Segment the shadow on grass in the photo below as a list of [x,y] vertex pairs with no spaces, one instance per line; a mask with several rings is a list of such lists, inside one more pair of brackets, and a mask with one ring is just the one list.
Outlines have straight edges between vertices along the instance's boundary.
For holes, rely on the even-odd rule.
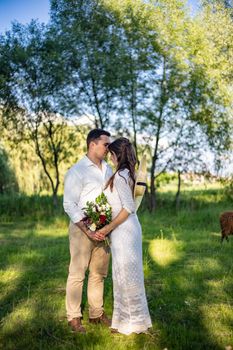
[[[232,273],[232,240],[229,245],[220,245],[220,239],[219,226],[217,213],[221,206],[212,208],[208,207],[201,212],[197,211],[192,213],[188,212],[171,213],[159,212],[154,218],[145,214],[142,221],[146,238],[144,245],[144,250],[149,258],[149,272],[146,281],[146,286],[150,311],[153,319],[155,332],[158,329],[157,343],[160,349],[201,349],[220,350],[233,341],[230,329],[232,325],[233,315],[232,311],[233,301],[231,292],[233,284]],[[178,248],[177,259],[174,259],[175,251],[171,251],[170,261],[165,259],[171,241]],[[228,282],[214,288],[211,285],[217,283],[228,276]],[[225,333],[215,328],[221,326],[229,331]],[[207,219],[212,210],[212,221]],[[159,253],[160,246],[165,247],[159,255]],[[211,314],[211,308],[216,315]],[[223,315],[228,312],[228,318]],[[221,313],[221,307],[225,308]],[[224,326],[224,317],[226,325]]]
[[[15,224],[4,224],[0,226],[1,242],[0,254],[1,280],[0,307],[0,349],[71,349],[89,349],[98,344],[102,344],[109,335],[109,330],[99,330],[102,335],[107,331],[108,335],[101,337],[96,331],[96,326],[86,325],[89,331],[87,336],[72,334],[68,328],[65,316],[65,288],[69,262],[68,235],[58,236],[50,234],[38,235],[36,231],[37,224],[21,223],[16,228]],[[108,303],[108,310],[112,309],[111,304],[112,295],[111,276],[107,277],[105,285],[105,292]],[[84,318],[87,319],[86,290],[87,278],[84,285],[84,296],[83,300]]]
[[[46,234],[40,234],[37,223],[17,223],[0,225],[0,265],[2,270],[0,304],[1,325],[0,332],[0,348],[8,350],[33,349],[70,349],[81,350],[119,349],[152,350],[168,348],[174,350],[202,349],[219,350],[228,343],[229,334],[224,338],[224,334],[218,340],[214,324],[215,319],[212,314],[208,321],[208,309],[219,308],[219,304],[232,303],[232,274],[232,242],[221,246],[217,232],[219,232],[218,213],[229,208],[227,203],[208,203],[200,199],[197,205],[185,206],[176,214],[168,202],[153,217],[146,212],[141,214],[141,220],[145,237],[143,248],[148,258],[148,271],[145,280],[149,306],[154,326],[150,335],[115,336],[111,338],[109,330],[87,324],[86,285],[85,283],[83,303],[85,324],[89,333],[85,335],[70,334],[65,318],[65,287],[69,262],[68,235],[52,232],[57,229],[55,217],[48,223],[44,222],[41,227]],[[159,240],[181,243],[180,253],[177,258],[160,265],[159,257],[155,256],[151,247],[153,242],[155,248]],[[106,309],[109,314],[112,307],[112,288],[110,273],[105,284],[105,298]],[[211,288],[211,283],[216,283],[224,277],[225,283],[220,286],[220,290]],[[226,330],[232,325],[232,315],[225,319]],[[60,231],[66,232],[68,228],[60,228]]]

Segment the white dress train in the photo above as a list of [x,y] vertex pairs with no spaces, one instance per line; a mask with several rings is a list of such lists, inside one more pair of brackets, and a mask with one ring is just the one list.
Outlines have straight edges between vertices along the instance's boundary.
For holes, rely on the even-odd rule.
[[142,235],[141,226],[136,215],[134,202],[130,182],[129,171],[126,169],[116,173],[114,180],[113,190],[112,193],[109,186],[104,192],[113,211],[113,220],[124,207],[130,214],[128,218],[111,233],[112,268],[114,303],[114,307],[111,328],[117,329],[119,332],[127,335],[133,332],[138,333],[146,332],[148,328],[152,327],[151,319],[149,314],[145,292],[144,281],[142,257]]

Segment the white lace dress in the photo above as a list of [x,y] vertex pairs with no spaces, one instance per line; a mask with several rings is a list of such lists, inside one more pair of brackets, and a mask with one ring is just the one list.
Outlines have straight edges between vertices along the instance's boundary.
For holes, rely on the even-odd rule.
[[109,187],[104,191],[107,197],[109,203],[112,207],[114,219],[124,207],[130,214],[126,221],[113,230],[111,234],[112,268],[114,300],[114,307],[111,327],[118,330],[118,332],[125,334],[146,332],[148,328],[152,326],[147,304],[144,285],[144,281],[142,257],[142,236],[141,227],[137,216],[134,212],[135,208],[132,192],[130,186],[129,171],[126,169],[115,175],[114,182],[113,191],[111,192]]

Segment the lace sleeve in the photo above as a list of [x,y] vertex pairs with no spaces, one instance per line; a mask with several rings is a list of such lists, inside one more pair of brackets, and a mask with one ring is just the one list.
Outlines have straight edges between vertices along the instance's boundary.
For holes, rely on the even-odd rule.
[[130,213],[134,213],[135,211],[135,205],[133,197],[132,190],[129,184],[129,175],[125,171],[121,171],[119,175],[119,172],[115,175],[114,184],[120,198],[121,203],[123,208],[127,210]]

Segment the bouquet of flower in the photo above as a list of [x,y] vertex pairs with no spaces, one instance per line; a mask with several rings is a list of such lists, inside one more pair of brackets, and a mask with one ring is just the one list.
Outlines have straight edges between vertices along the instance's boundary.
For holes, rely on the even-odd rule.
[[[85,216],[82,220],[87,227],[92,231],[96,231],[96,230],[100,229],[111,222],[112,218],[112,209],[108,202],[106,197],[104,193],[102,193],[94,200],[96,201],[89,201],[86,203],[86,207],[82,208],[84,211]],[[105,239],[105,243],[109,245],[109,241],[107,237]]]

